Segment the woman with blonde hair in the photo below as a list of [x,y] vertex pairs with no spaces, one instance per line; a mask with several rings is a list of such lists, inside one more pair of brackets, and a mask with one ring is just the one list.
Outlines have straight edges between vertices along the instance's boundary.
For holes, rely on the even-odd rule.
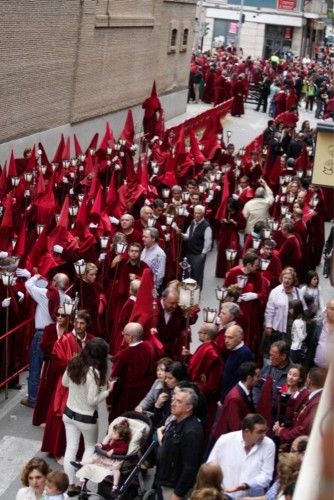
[[[221,468],[218,464],[211,462],[207,462],[209,463],[202,464],[198,471],[195,485],[194,490],[191,497],[191,500],[210,499],[214,500],[218,499],[227,500],[231,500],[231,496],[224,494],[222,485],[223,483],[223,473]],[[204,496],[204,490],[212,490],[210,494],[208,491],[208,497]]]
[[293,453],[281,453],[278,458],[277,473],[277,478],[265,495],[256,497],[243,497],[239,500],[284,500],[285,497],[284,492],[285,489],[288,485],[296,480],[298,476],[301,464],[300,458]]
[[287,267],[281,272],[280,279],[280,284],[270,292],[265,311],[265,335],[264,350],[267,354],[272,343],[279,340],[284,340],[291,346],[291,329],[293,321],[290,304],[294,301],[299,300],[302,304],[303,309],[307,309],[300,290],[297,286],[297,274],[293,267]]

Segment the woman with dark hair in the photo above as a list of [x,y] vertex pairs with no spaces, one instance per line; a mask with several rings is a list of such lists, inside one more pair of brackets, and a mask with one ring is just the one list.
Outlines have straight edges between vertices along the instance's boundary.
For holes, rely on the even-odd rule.
[[170,414],[171,406],[171,401],[173,392],[178,383],[185,380],[189,381],[189,376],[187,372],[186,367],[180,362],[174,362],[165,367],[165,376],[164,385],[157,398],[154,405],[154,410],[153,421],[155,426],[159,427],[165,423],[165,421]]
[[278,405],[278,420],[281,425],[284,424],[284,427],[291,427],[293,422],[294,416],[300,411],[301,407],[305,402],[310,392],[305,388],[306,374],[305,368],[299,364],[292,364],[289,369],[286,383],[281,388],[279,392]]
[[[68,387],[69,391],[67,402],[64,412],[63,419],[65,427],[67,444],[64,459],[64,470],[68,474],[70,482],[69,491],[69,496],[74,496],[78,493],[75,484],[75,469],[70,463],[75,460],[78,449],[81,433],[83,436],[85,451],[83,457],[84,460],[92,455],[98,435],[98,427],[97,420],[98,418],[97,407],[99,403],[107,398],[113,389],[114,382],[107,382],[108,356],[109,345],[101,338],[95,338],[87,343],[83,350],[68,363],[67,369],[63,376],[62,382],[65,387]],[[107,388],[102,391],[102,387],[107,383]]]
[[49,466],[45,460],[41,458],[32,458],[23,468],[21,475],[21,480],[24,486],[24,487],[19,490],[16,496],[16,500],[41,500],[45,498],[43,494],[46,481],[46,477],[50,470]]
[[319,285],[319,276],[317,272],[313,270],[309,270],[306,275],[305,285],[301,289],[301,293],[303,297],[307,296],[311,296],[314,300],[314,305],[315,311],[314,311],[317,315],[323,312],[325,308],[324,300],[323,299]]

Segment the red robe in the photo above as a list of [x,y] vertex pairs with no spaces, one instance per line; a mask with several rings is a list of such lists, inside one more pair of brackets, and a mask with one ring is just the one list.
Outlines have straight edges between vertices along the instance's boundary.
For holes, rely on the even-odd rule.
[[77,291],[79,299],[79,308],[85,310],[90,314],[92,323],[90,327],[91,331],[93,331],[96,336],[103,337],[105,336],[105,319],[106,297],[102,288],[98,282],[90,283],[77,279],[74,284],[70,294],[74,297]]
[[281,273],[282,269],[281,261],[280,260],[277,256],[278,255],[273,254],[270,260],[270,263],[267,269],[267,270],[262,272],[264,278],[266,278],[269,282],[270,286],[270,290],[277,286],[279,283],[279,277]]
[[243,389],[237,384],[225,396],[223,405],[219,408],[216,422],[212,434],[215,441],[223,434],[240,430],[241,429],[242,421],[247,414],[254,413],[254,408]]
[[126,324],[128,323],[135,305],[135,298],[129,297],[124,304],[117,318],[117,321],[115,321],[109,343],[109,349],[111,354],[114,355],[118,353],[124,341],[122,336],[122,332]]
[[182,350],[182,346],[186,345],[184,336],[186,328],[186,320],[180,307],[179,306],[172,312],[168,322],[166,323],[164,316],[164,310],[159,299],[158,302],[158,312],[157,337],[163,344],[165,353],[173,359],[179,359]]
[[224,278],[228,268],[229,264],[226,258],[226,249],[234,249],[238,251],[237,255],[234,262],[238,262],[241,254],[241,250],[238,231],[244,229],[246,221],[240,210],[237,214],[231,214],[230,219],[234,220],[236,223],[230,221],[221,223],[218,231],[217,246],[216,277]]
[[204,395],[206,399],[208,407],[208,418],[207,427],[210,428],[213,422],[216,411],[217,402],[219,398],[219,391],[220,383],[223,373],[223,364],[222,359],[220,356],[220,349],[214,341],[208,341],[199,346],[195,352],[191,357],[188,367],[188,372],[191,378],[197,385],[200,390]]
[[241,81],[236,81],[233,86],[232,89],[232,94],[234,98],[232,105],[231,111],[231,115],[234,116],[239,116],[244,114],[244,91],[245,91],[243,82]]
[[279,437],[281,442],[286,442],[290,443],[297,437],[303,435],[310,435],[317,408],[321,397],[322,391],[313,396],[310,401],[308,398],[305,403],[301,408],[294,421],[292,428],[282,430]]
[[[248,281],[241,293],[254,292],[258,294],[258,298],[250,301],[241,301],[240,305],[240,309],[243,315],[244,320],[243,324],[245,344],[255,353],[259,351],[262,326],[261,301],[264,301],[261,273],[257,271],[257,272],[248,274]],[[237,275],[246,275],[242,270],[242,266],[240,265],[231,269],[227,274],[224,286],[227,287],[237,283]]]
[[[70,331],[55,342],[52,353],[52,363],[54,374],[57,378],[54,391],[50,403],[47,415],[42,444],[41,451],[47,452],[57,457],[63,456],[66,448],[66,441],[65,430],[62,418],[63,412],[66,405],[68,393],[68,389],[62,385],[62,376],[66,369],[68,363],[74,355],[79,353],[82,349],[81,343],[77,339]],[[86,342],[93,339],[95,337],[87,333]]]
[[287,238],[286,238],[279,250],[278,255],[281,261],[282,265],[282,270],[289,266],[294,268],[298,275],[300,274],[302,253],[300,243],[298,237],[293,235]]
[[107,402],[111,405],[109,416],[109,422],[118,416],[127,411],[133,410],[144,397],[150,388],[155,378],[155,369],[157,360],[153,346],[147,341],[143,341],[136,345],[129,346],[119,352],[115,358],[112,371],[112,377],[119,377]]

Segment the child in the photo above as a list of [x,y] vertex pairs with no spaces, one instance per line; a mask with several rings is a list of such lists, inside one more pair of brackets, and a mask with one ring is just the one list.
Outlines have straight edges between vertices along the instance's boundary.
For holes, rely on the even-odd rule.
[[67,491],[69,484],[69,480],[67,474],[58,470],[56,470],[49,473],[46,478],[45,491],[45,500],[62,500],[69,499],[65,492]]
[[[81,461],[80,466],[88,464],[93,464],[102,465],[110,470],[110,475],[112,475],[114,479],[113,486],[113,491],[117,490],[121,473],[119,472],[123,461],[115,459],[111,459],[113,455],[127,455],[129,443],[131,440],[131,430],[127,419],[123,419],[122,421],[112,427],[111,440],[105,444],[97,443],[96,447],[105,451],[107,456],[101,455],[96,452],[89,458]],[[81,480],[80,473],[81,471],[78,471],[77,475]]]
[[315,310],[316,315],[319,316],[323,312],[325,307],[323,299],[319,285],[319,277],[317,272],[311,270],[307,272],[306,279],[306,283],[301,289],[301,293],[305,301],[305,296],[310,296],[314,298]]
[[303,359],[303,354],[302,345],[307,335],[305,318],[302,303],[298,300],[293,300],[289,309],[289,311],[293,319],[291,331],[291,343],[290,358],[293,363],[302,363]]

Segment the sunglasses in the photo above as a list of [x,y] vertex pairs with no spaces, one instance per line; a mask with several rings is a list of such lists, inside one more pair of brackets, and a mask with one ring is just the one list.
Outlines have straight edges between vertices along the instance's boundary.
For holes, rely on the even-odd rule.
[[56,317],[61,317],[65,318],[67,315],[66,314],[58,313],[57,312]]

